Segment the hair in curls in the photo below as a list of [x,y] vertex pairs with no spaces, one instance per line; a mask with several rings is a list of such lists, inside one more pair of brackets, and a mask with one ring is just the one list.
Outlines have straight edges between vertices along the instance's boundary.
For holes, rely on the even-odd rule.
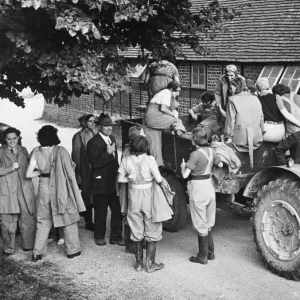
[[60,141],[57,134],[58,130],[58,129],[50,125],[45,125],[38,131],[37,135],[37,139],[40,144],[42,147],[53,146],[60,144]]
[[6,139],[7,135],[11,133],[15,133],[17,137],[20,137],[19,142],[20,143],[21,138],[20,134],[21,136],[21,132],[17,129],[13,127],[8,127],[10,128],[5,129],[3,133],[3,144],[6,144],[7,143],[5,139]]
[[130,154],[135,155],[137,156],[145,153],[148,154],[149,145],[148,141],[146,137],[141,135],[138,135],[131,141],[130,146]]
[[236,89],[235,94],[237,94],[241,93],[244,89],[245,85],[242,79],[238,77],[236,78],[230,82],[230,87],[231,85],[236,87]]
[[167,88],[167,89],[171,89],[171,91],[176,92],[180,87],[180,86],[177,82],[173,81],[172,81],[168,83]]

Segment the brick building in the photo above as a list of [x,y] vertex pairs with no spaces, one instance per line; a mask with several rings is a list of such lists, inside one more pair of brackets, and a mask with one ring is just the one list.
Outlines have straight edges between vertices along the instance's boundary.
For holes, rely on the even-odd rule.
[[[268,77],[270,82],[271,86],[279,82],[289,85],[292,90],[292,95],[298,100],[300,81],[300,12],[297,0],[250,0],[246,2],[251,5],[240,8],[247,3],[243,0],[219,0],[221,6],[227,6],[241,10],[241,14],[225,25],[226,32],[218,33],[215,39],[200,41],[204,45],[211,49],[211,54],[204,56],[196,55],[190,48],[184,47],[185,58],[177,58],[177,65],[182,85],[182,89],[179,99],[180,104],[179,113],[182,115],[187,113],[190,107],[195,105],[199,96],[203,91],[211,89],[213,90],[219,77],[223,74],[224,67],[230,63],[237,65],[242,75],[255,81],[259,76]],[[73,97],[70,105],[60,108],[53,105],[46,104],[44,114],[61,119],[76,120],[78,116],[84,112],[98,112],[103,111],[128,117],[140,116],[139,112],[134,109],[138,106],[146,104],[148,97],[147,88],[138,77],[131,79],[132,94],[121,94],[109,103],[95,101],[92,95],[77,98]],[[206,5],[210,1],[204,0],[191,0],[193,13],[197,13],[202,6]],[[140,49],[131,49],[125,54],[134,61],[140,53]]]

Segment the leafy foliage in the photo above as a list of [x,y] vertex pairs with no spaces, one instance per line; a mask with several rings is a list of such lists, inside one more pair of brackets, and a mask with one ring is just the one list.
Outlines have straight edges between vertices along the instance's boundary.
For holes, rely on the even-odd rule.
[[[42,93],[47,101],[53,101],[61,105],[69,102],[68,97],[74,93],[78,96],[82,93],[92,93],[109,101],[118,91],[130,91],[128,71],[128,60],[123,55],[129,47],[140,47],[142,54],[140,60],[144,62],[148,61],[150,56],[154,58],[160,58],[167,54],[171,56],[182,55],[182,44],[188,45],[198,53],[203,53],[207,50],[202,47],[199,41],[206,37],[213,38],[216,32],[222,30],[224,21],[232,19],[237,13],[235,10],[220,6],[217,0],[212,1],[207,7],[194,14],[190,11],[191,3],[187,0],[44,0],[0,0],[0,97],[7,97],[18,105],[23,105],[23,101],[18,95],[17,91],[29,85],[35,93]],[[108,64],[113,62],[113,68],[107,68]]]

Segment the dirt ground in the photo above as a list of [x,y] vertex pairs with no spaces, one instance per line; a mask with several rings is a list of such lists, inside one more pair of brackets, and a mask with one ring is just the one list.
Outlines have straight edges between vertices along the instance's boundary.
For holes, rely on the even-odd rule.
[[[241,218],[218,210],[216,224],[214,231],[216,254],[216,260],[206,265],[193,264],[189,262],[189,256],[197,254],[196,235],[192,228],[190,217],[186,228],[176,233],[163,232],[163,241],[158,243],[157,254],[157,261],[165,263],[165,269],[151,274],[144,272],[138,273],[133,269],[134,255],[126,254],[123,247],[109,244],[103,247],[95,246],[92,232],[85,230],[83,220],[79,224],[83,255],[70,260],[66,256],[64,245],[58,246],[55,242],[49,243],[48,252],[43,261],[36,263],[31,262],[31,252],[22,252],[18,236],[16,253],[8,258],[4,258],[0,253],[0,299],[7,300],[30,299],[45,300],[86,299],[101,300],[116,299],[120,300],[131,299],[182,299],[235,300],[252,299],[277,300],[286,299],[293,300],[300,299],[300,283],[286,280],[271,273],[265,268],[255,247],[250,220],[245,218]],[[45,122],[33,120],[39,117],[38,105],[30,103],[25,111],[18,111],[9,104],[0,102],[0,121],[17,127],[22,131],[23,143],[29,151],[37,145],[35,133]],[[62,143],[70,152],[72,135],[79,129],[58,127]],[[2,241],[0,237],[0,251],[2,248]]]

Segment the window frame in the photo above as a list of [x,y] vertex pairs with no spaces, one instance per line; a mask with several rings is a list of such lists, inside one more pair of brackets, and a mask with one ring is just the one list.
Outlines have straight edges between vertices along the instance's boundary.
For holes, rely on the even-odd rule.
[[[297,79],[293,79],[293,77],[298,67],[300,70],[300,65],[298,64],[296,65],[287,65],[283,73],[281,78],[280,79],[279,83],[281,83],[283,79],[288,79],[283,77],[285,76],[285,75],[288,70],[289,67],[296,67],[296,68],[293,74],[289,80],[289,84],[292,80],[296,80]],[[297,94],[299,90],[300,86],[300,80],[298,80],[298,84],[296,89],[294,90],[296,91],[292,91],[292,89],[291,90],[291,94]],[[290,88],[291,88],[290,86],[288,85]]]
[[[265,65],[260,73],[260,74],[257,80],[261,78],[262,78],[262,74],[264,73],[265,69],[266,68],[271,66],[272,68],[276,67],[280,67],[280,71],[279,71],[277,76],[275,77],[269,77],[269,76],[265,78],[275,78],[275,80],[272,86],[270,86],[270,89],[272,89],[272,87],[276,85],[284,70],[285,70],[285,66],[283,65],[278,64],[280,65],[271,64],[273,65]],[[271,72],[272,74],[272,69]]]
[[[191,87],[194,88],[202,89],[206,89],[207,85],[207,73],[206,64],[202,63],[192,63],[191,66]],[[194,74],[193,72],[195,67],[199,67],[197,66],[203,66],[204,68],[204,74],[200,74],[203,75],[204,75],[204,83],[202,84],[194,84],[193,79],[193,74]],[[199,77],[198,78],[199,80]]]

